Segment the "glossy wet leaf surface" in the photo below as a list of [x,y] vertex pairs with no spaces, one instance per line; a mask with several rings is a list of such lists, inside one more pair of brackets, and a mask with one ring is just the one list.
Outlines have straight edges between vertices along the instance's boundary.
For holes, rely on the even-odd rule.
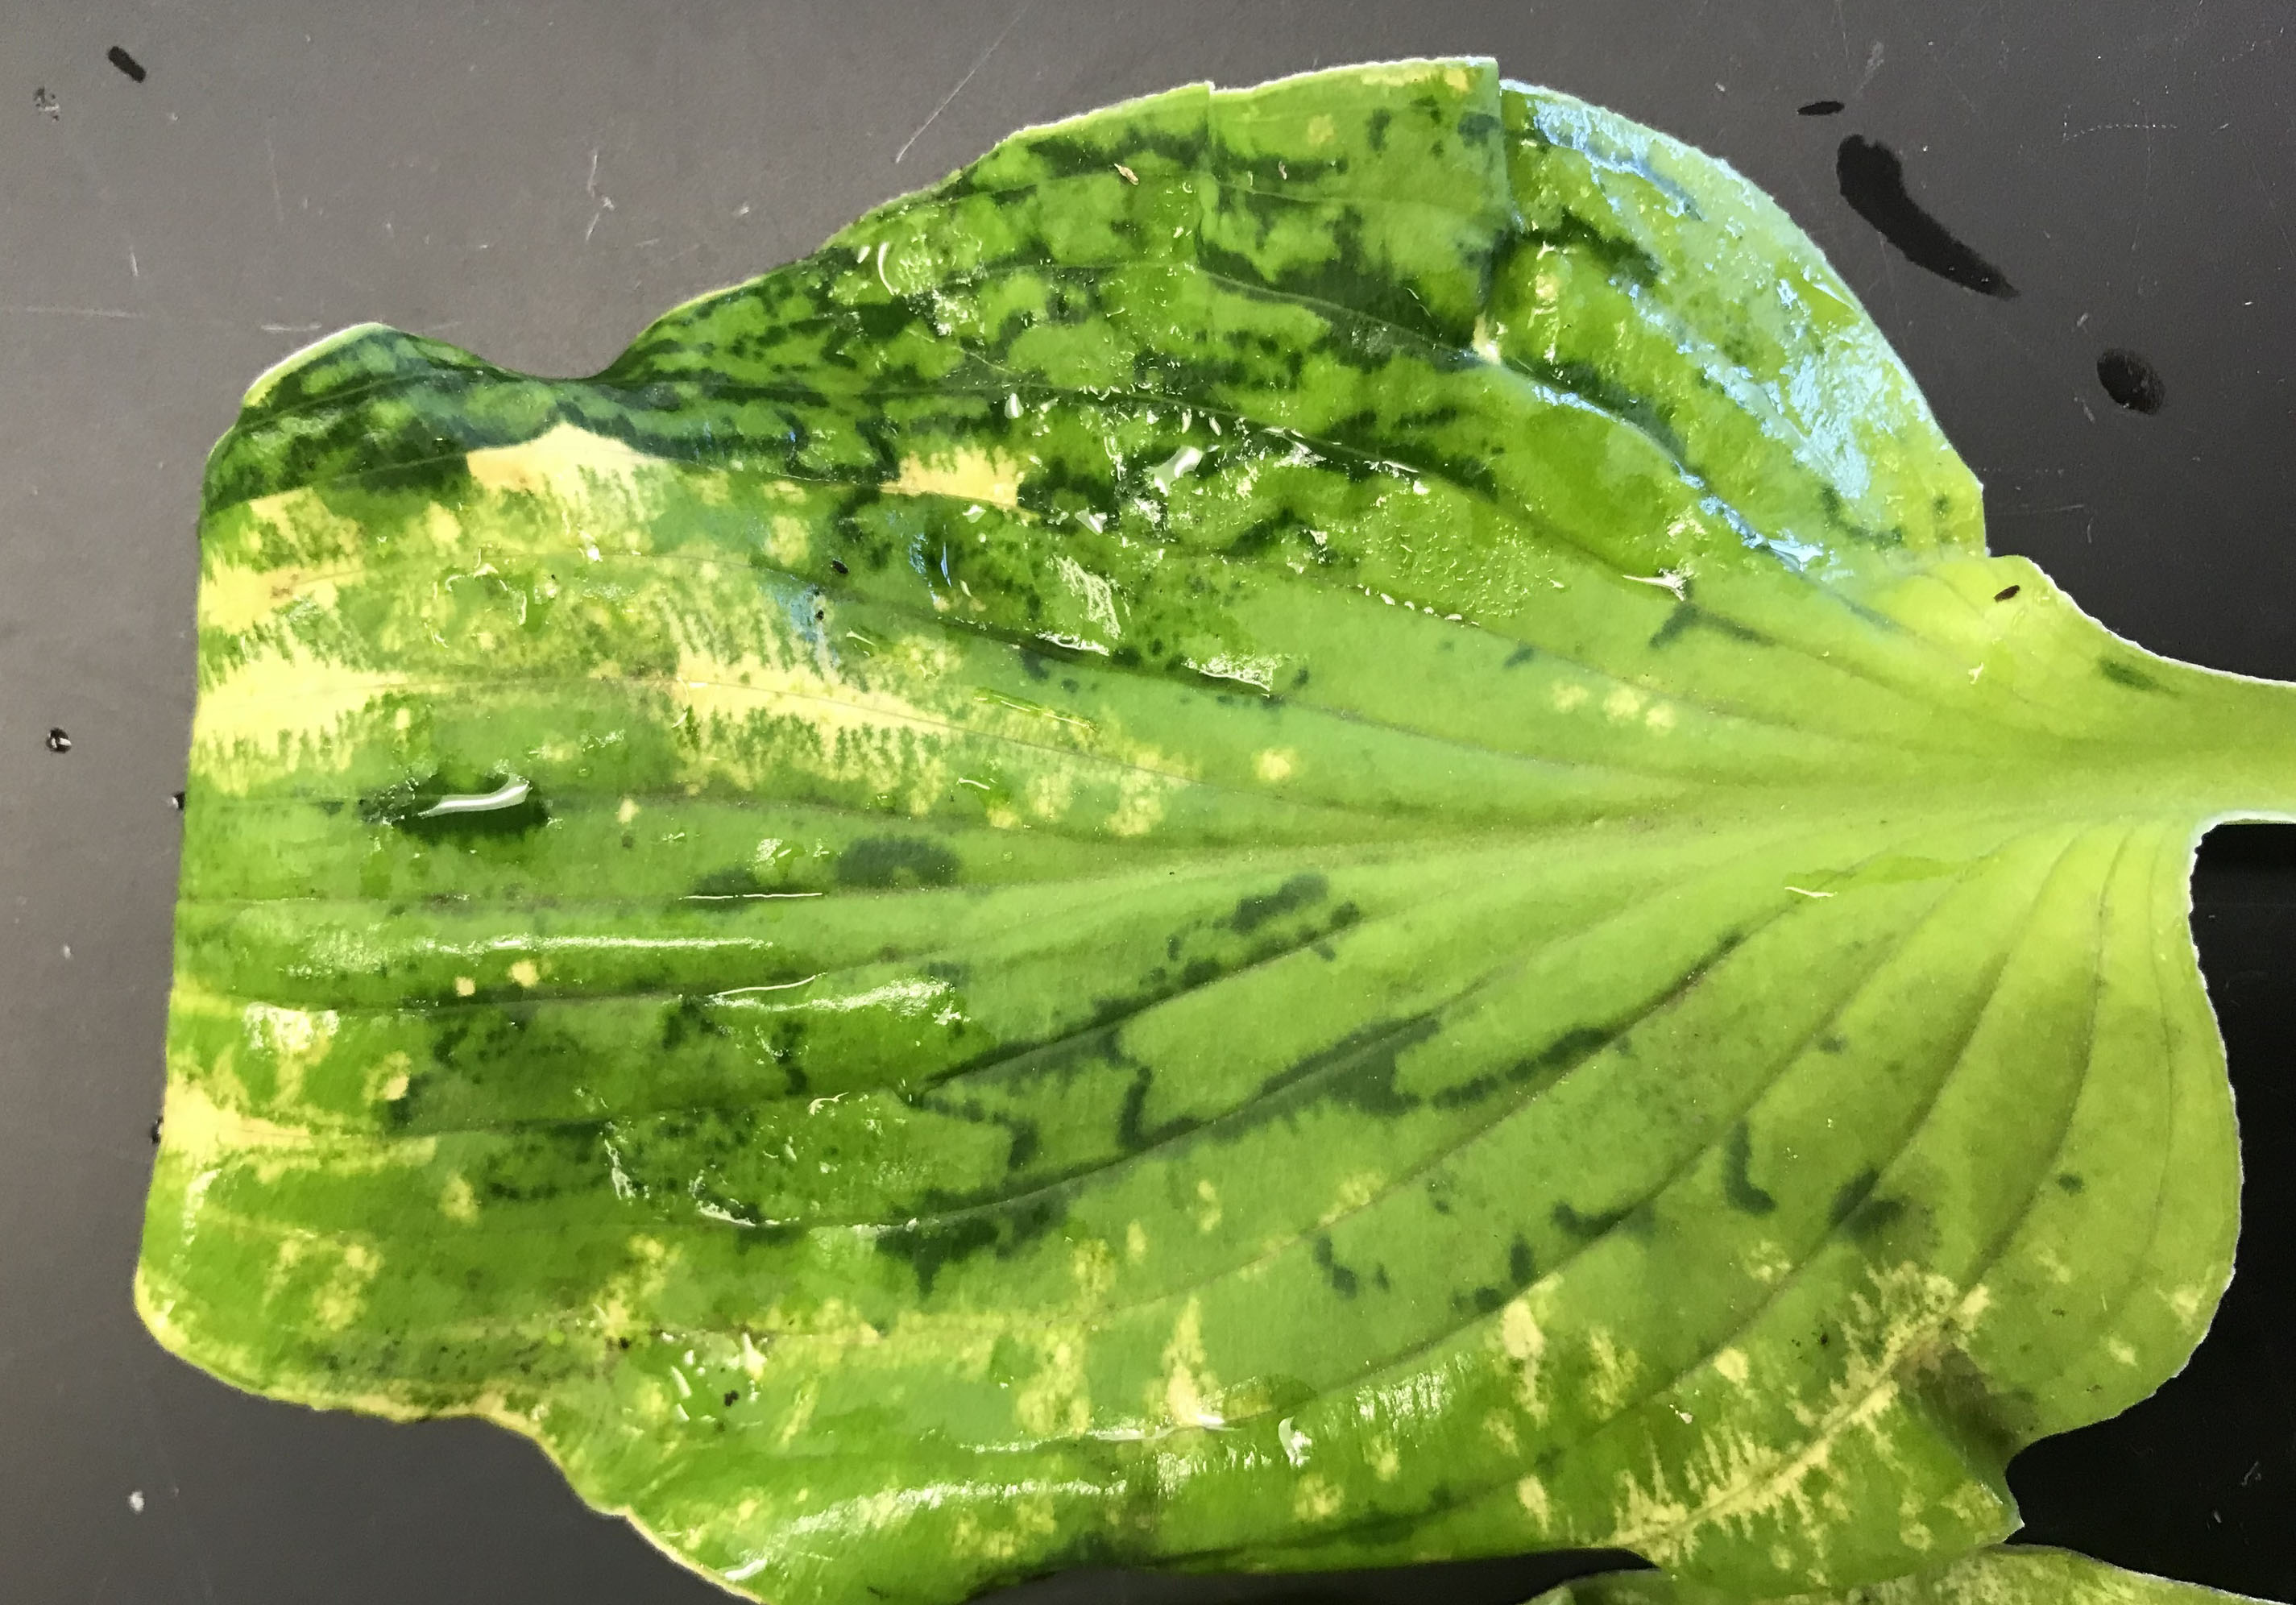
[[480,1413],[538,1439],[583,1494],[726,1584],[777,1601],[941,1601],[1071,1563],[1300,1569],[1611,1544],[1742,1597],[1850,1586],[1932,1566],[2014,1527],[2000,1470],[2019,1444],[2126,1407],[2183,1363],[2229,1274],[2237,1160],[2224,1066],[2185,930],[2191,851],[2207,822],[2287,807],[2288,692],[2154,659],[2086,620],[2030,563],[1985,554],[1978,489],[1849,292],[1778,209],[1720,165],[1634,124],[1466,61],[1344,70],[1234,94],[1193,87],[1016,136],[940,185],[868,215],[807,260],[669,313],[593,380],[538,381],[388,329],[353,329],[264,376],[209,465],[168,1105],[137,1296],[160,1340],[227,1380],[282,1397],[392,1414]]

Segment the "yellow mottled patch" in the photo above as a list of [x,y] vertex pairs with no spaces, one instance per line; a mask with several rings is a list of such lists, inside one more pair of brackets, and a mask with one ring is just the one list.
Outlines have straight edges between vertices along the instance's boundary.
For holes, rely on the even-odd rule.
[[1017,493],[1022,474],[1020,464],[1008,457],[973,449],[964,449],[931,457],[913,457],[903,461],[899,476],[881,487],[889,494],[941,496],[1013,510],[1018,509]]
[[1610,718],[1616,720],[1623,720],[1633,718],[1642,708],[1644,699],[1640,694],[1629,687],[1620,686],[1612,690],[1603,701],[1603,711]]
[[269,570],[226,567],[203,574],[198,591],[197,618],[200,628],[236,634],[248,630],[300,597],[324,609],[332,605],[338,594],[338,581],[348,576],[346,571],[320,572],[295,565]]
[[2120,1364],[2133,1367],[2137,1363],[2138,1356],[2133,1346],[2121,1338],[2108,1339],[2106,1346],[2107,1352],[2115,1362]]
[[475,1193],[467,1180],[459,1173],[448,1179],[441,1192],[439,1203],[440,1212],[451,1220],[465,1225],[476,1221],[479,1211]]
[[486,490],[551,497],[568,501],[586,500],[599,483],[627,483],[644,467],[658,461],[622,442],[562,423],[533,440],[517,445],[484,449],[469,453],[465,460],[470,477]]
[[326,1329],[339,1331],[349,1326],[357,1317],[364,1305],[365,1291],[381,1268],[381,1257],[368,1246],[355,1240],[340,1245],[338,1266],[313,1299],[314,1318]]
[[367,1073],[368,1099],[393,1103],[406,1097],[411,1085],[412,1060],[406,1052],[400,1050],[390,1053],[376,1063]]
[[1090,1401],[1084,1364],[1084,1343],[1082,1332],[1072,1329],[1039,1333],[1034,1338],[1038,1353],[1038,1369],[1014,1393],[1015,1419],[1022,1430],[1034,1437],[1081,1436],[1091,1426]]
[[1585,704],[1589,700],[1589,692],[1585,686],[1569,681],[1555,685],[1552,696],[1553,706],[1560,712],[1570,712]]
[[1677,714],[1672,704],[1660,703],[1652,705],[1643,718],[1646,728],[1655,733],[1663,733],[1676,727]]
[[[1900,1399],[1904,1368],[1923,1365],[1982,1316],[1990,1298],[1981,1285],[1964,1293],[1949,1280],[1912,1263],[1873,1273],[1865,1289],[1849,1295],[1843,1328],[1846,1370],[1819,1404],[1792,1406],[1803,1430],[1774,1441],[1741,1429],[1702,1434],[1698,1453],[1678,1469],[1678,1491],[1661,1466],[1652,1463],[1647,1482],[1630,1476],[1620,1484],[1614,1528],[1603,1542],[1632,1548],[1663,1565],[1673,1565],[1695,1551],[1707,1533],[1718,1527],[1747,1532],[1756,1521],[1771,1518],[1797,1531],[1823,1531],[1830,1519],[1827,1502],[1841,1496],[1824,1476],[1836,1444],[1854,1432],[1869,1434],[1883,1461],[1897,1457],[1892,1436],[1915,1428]],[[1980,1527],[2008,1519],[1989,1490],[1972,1481],[1959,1487],[1948,1502],[1965,1500],[1964,1521]]]
[[1163,819],[1168,794],[1180,784],[1168,777],[1136,768],[1122,771],[1118,783],[1118,802],[1108,820],[1110,833],[1120,837],[1135,837],[1147,834]]
[[1076,1243],[1071,1250],[1070,1263],[1071,1275],[1082,1296],[1087,1301],[1095,1301],[1104,1296],[1113,1284],[1115,1274],[1114,1255],[1106,1242],[1098,1239],[1088,1239]]
[[458,975],[454,978],[454,990],[458,996],[464,997],[473,996],[477,989],[477,984],[474,977],[467,975]]
[[[913,804],[928,803],[944,789],[947,765],[939,752],[954,735],[950,720],[877,684],[865,690],[829,671],[825,666],[795,655],[773,663],[754,653],[729,660],[697,651],[680,654],[671,688],[676,700],[695,719],[742,725],[759,717],[796,721],[810,733],[815,749],[814,766],[831,778],[861,782],[878,791],[903,793]],[[738,778],[753,778],[721,742],[704,734],[704,760],[717,759]]]
[[529,959],[521,959],[510,965],[507,974],[512,980],[521,987],[530,988],[538,984],[541,978],[540,972],[535,961]]
[[1377,1198],[1387,1184],[1385,1173],[1366,1170],[1352,1173],[1341,1181],[1329,1206],[1320,1218],[1319,1224],[1328,1225],[1341,1218],[1359,1210]]
[[[365,710],[376,697],[406,683],[405,675],[330,662],[316,657],[301,642],[280,642],[240,663],[221,680],[200,692],[193,725],[193,767],[207,781],[239,791],[283,760],[340,767],[349,758],[349,744],[330,745],[342,722]],[[248,750],[271,763],[248,764]]]
[[1342,1492],[1319,1474],[1309,1472],[1300,1477],[1295,1488],[1292,1507],[1293,1519],[1304,1522],[1320,1522],[1329,1520],[1339,1513],[1345,1502]]
[[1149,1247],[1149,1239],[1142,1223],[1136,1220],[1128,1224],[1126,1234],[1126,1258],[1128,1263],[1136,1266],[1144,1262]]
[[1253,766],[1256,778],[1264,783],[1277,784],[1291,778],[1297,770],[1298,757],[1295,750],[1288,748],[1264,748],[1255,755]]
[[1223,1216],[1223,1212],[1217,1186],[1209,1179],[1199,1179],[1194,1188],[1199,1203],[1194,1215],[1200,1232],[1210,1233],[1218,1226]]
[[1317,114],[1308,119],[1304,128],[1305,137],[1310,146],[1320,146],[1330,143],[1336,138],[1336,128],[1333,119],[1328,114]]
[[274,1067],[273,1103],[286,1106],[298,1100],[305,1071],[326,1057],[339,1025],[339,1016],[333,1010],[305,1011],[256,1003],[246,1006],[242,1017],[250,1053],[267,1058]]
[[635,819],[640,811],[640,806],[634,798],[625,796],[620,802],[616,816],[618,823],[626,827]]
[[1590,1328],[1587,1342],[1592,1373],[1588,1380],[1589,1390],[1605,1414],[1614,1412],[1627,1402],[1642,1370],[1641,1360],[1633,1351],[1620,1348],[1606,1328]]
[[766,552],[775,563],[784,567],[796,567],[804,564],[811,552],[811,530],[806,520],[792,514],[776,514],[768,522]]
[[1502,1354],[1515,1365],[1517,1377],[1516,1398],[1535,1420],[1545,1420],[1547,1408],[1541,1387],[1541,1366],[1547,1341],[1527,1298],[1519,1296],[1503,1306],[1496,1333]]
[[1541,1479],[1535,1475],[1526,1475],[1518,1481],[1516,1488],[1518,1500],[1524,1510],[1540,1527],[1545,1528],[1551,1524],[1551,1507],[1549,1494]]
[[1212,1427],[1222,1425],[1225,1419],[1209,1402],[1218,1395],[1218,1383],[1206,1367],[1200,1300],[1191,1296],[1178,1317],[1171,1338],[1161,1354],[1165,1370],[1159,1400],[1168,1419],[1175,1425]]
[[809,1425],[816,1404],[819,1388],[818,1380],[809,1379],[801,1387],[776,1436],[777,1446],[786,1449],[802,1435]]
[[167,1155],[194,1167],[201,1167],[225,1156],[249,1150],[292,1150],[307,1148],[313,1140],[311,1132],[249,1115],[214,1102],[203,1087],[185,1075],[171,1073],[168,1079],[163,1103],[162,1132]]
[[1520,1452],[1519,1437],[1513,1420],[1504,1412],[1493,1411],[1483,1419],[1483,1428],[1487,1436],[1508,1454],[1514,1454]]
[[1399,1475],[1401,1468],[1399,1453],[1392,1439],[1382,1435],[1368,1442],[1365,1446],[1365,1460],[1376,1477],[1382,1481],[1392,1481]]
[[1742,1350],[1733,1347],[1720,1350],[1712,1360],[1713,1369],[1734,1385],[1742,1387],[1746,1384],[1750,1374],[1750,1364],[1746,1355]]

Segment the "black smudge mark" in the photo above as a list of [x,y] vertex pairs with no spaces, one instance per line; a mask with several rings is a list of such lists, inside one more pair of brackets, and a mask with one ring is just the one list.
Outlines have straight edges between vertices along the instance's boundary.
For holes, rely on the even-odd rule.
[[1824,98],[1812,101],[1803,104],[1797,109],[1799,115],[1805,117],[1820,117],[1836,115],[1845,110],[1845,103],[1839,99]]
[[2157,369],[2139,353],[2121,348],[2110,348],[2101,354],[2095,365],[2099,380],[2109,397],[2123,408],[2147,415],[2159,412],[2165,399],[2165,385]]
[[1922,208],[1906,193],[1901,159],[1884,144],[1852,135],[1841,141],[1837,152],[1837,177],[1841,192],[1850,207],[1917,266],[1966,288],[1999,299],[2013,299],[2019,293],[1997,268],[1984,259]]
[[119,71],[136,83],[143,83],[148,76],[147,70],[123,48],[116,45],[107,50],[107,60]]

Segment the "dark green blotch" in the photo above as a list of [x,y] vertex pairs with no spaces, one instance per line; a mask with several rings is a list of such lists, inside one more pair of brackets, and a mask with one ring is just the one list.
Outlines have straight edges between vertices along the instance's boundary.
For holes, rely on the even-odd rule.
[[1321,874],[1304,871],[1287,879],[1276,891],[1267,894],[1245,897],[1238,901],[1228,923],[1237,934],[1248,935],[1270,920],[1319,901],[1328,894],[1328,883]]
[[1829,1224],[1838,1228],[1847,1222],[1866,1201],[1879,1180],[1879,1173],[1874,1167],[1867,1166],[1854,1176],[1839,1189],[1829,1209]]
[[2068,1172],[2058,1174],[2054,1179],[2056,1186],[2067,1194],[2077,1195],[2085,1190],[2085,1179],[2079,1173]]
[[955,881],[960,866],[956,855],[942,844],[926,838],[906,836],[881,836],[858,839],[849,845],[835,860],[833,875],[840,885],[874,889],[946,885]]
[[1358,1292],[1359,1280],[1355,1271],[1336,1262],[1332,1246],[1328,1232],[1317,1235],[1313,1250],[1314,1261],[1323,1272],[1334,1292],[1343,1298],[1353,1299]]
[[1726,1149],[1725,1195],[1730,1205],[1746,1214],[1765,1215],[1774,1212],[1777,1205],[1775,1197],[1753,1182],[1750,1175],[1751,1134],[1748,1123],[1742,1119],[1733,1126]]
[[2165,691],[2165,687],[2150,675],[2134,665],[2112,656],[2102,656],[2098,661],[2099,671],[2104,678],[2114,683],[2134,690],[2158,693]]

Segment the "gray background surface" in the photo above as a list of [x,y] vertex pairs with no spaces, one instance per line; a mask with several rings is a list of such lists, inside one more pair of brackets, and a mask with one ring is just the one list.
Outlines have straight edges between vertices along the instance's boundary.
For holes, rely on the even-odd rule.
[[[160,1354],[127,1304],[157,1107],[181,780],[192,701],[193,533],[201,461],[258,370],[327,329],[373,317],[546,374],[591,371],[669,304],[800,255],[865,207],[938,176],[1016,127],[1205,76],[1230,85],[1347,60],[1458,51],[1611,105],[1719,153],[1779,197],[1866,300],[1986,485],[1995,546],[2034,556],[2101,619],[2157,650],[2246,672],[2296,677],[2296,523],[2288,507],[2296,410],[2296,82],[2286,0],[1938,1],[1899,8],[1852,0],[1560,0],[1313,5],[1266,0],[795,4],[273,0],[0,4],[0,1597],[11,1601],[696,1601],[722,1597],[582,1507],[525,1443],[468,1422],[397,1428],[242,1397]],[[2196,918],[2247,1121],[2251,1222],[2233,1301],[2193,1371],[2130,1418],[2021,1461],[2017,1482],[2037,1530],[2134,1564],[2296,1599],[2296,1364],[2282,1309],[2292,1281],[2288,955],[2296,950],[2296,860],[2281,830],[2229,833],[2204,856]],[[2016,300],[1985,300],[1915,268],[1834,192],[1834,146],[1857,132],[1898,150],[1915,194],[2023,290]],[[1294,1598],[1518,1599],[1538,1572],[1488,1567],[1283,1587]],[[2165,375],[2169,405],[2150,418],[2115,408],[2094,371],[2103,346],[2140,350]],[[1229,1584],[1102,1577],[1035,1590],[1109,1600],[1231,1597]],[[149,70],[139,85],[105,61],[118,45]],[[1837,118],[1795,115],[1822,95],[1849,103]]]

